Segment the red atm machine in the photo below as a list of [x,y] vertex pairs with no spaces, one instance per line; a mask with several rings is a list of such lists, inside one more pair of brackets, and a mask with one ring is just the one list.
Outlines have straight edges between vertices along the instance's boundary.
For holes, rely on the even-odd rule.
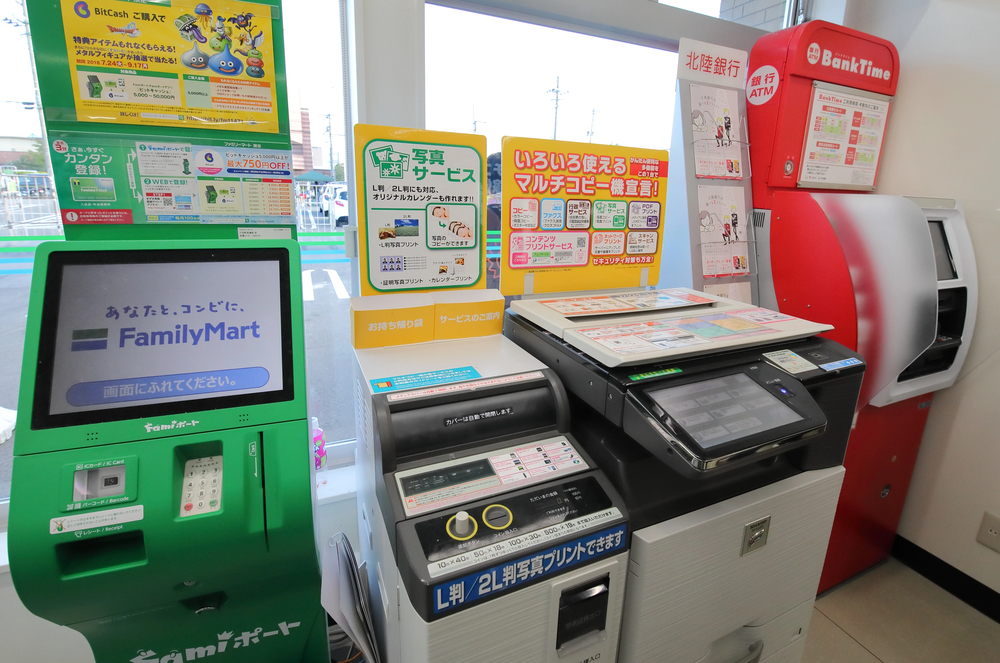
[[[831,23],[816,20],[761,37],[750,54],[746,87],[760,304],[799,317],[836,326],[827,336],[863,354],[868,364],[844,464],[847,470],[819,590],[826,590],[889,556],[934,392],[955,383],[973,332],[977,296],[975,260],[960,206],[954,201],[873,194],[899,72],[898,52],[891,42]],[[823,368],[837,369],[821,356],[803,358]]]

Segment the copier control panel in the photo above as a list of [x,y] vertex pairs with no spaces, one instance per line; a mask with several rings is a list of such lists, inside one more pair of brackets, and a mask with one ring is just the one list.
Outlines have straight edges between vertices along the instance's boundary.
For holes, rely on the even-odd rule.
[[495,451],[397,473],[396,480],[406,515],[412,516],[510,490],[514,488],[538,483],[591,468],[565,436],[560,435],[528,445],[518,445]]
[[[392,661],[426,662],[444,660],[496,663],[513,660],[559,663],[586,660],[614,660],[628,568],[630,524],[628,512],[617,490],[569,432],[569,398],[557,375],[502,336],[429,343],[415,354],[412,347],[357,350],[358,383],[370,400],[362,411],[359,428],[359,526],[377,637]],[[478,375],[472,379],[384,392],[374,389],[391,373],[424,374],[453,366],[467,366]],[[499,624],[504,628],[482,628],[482,624]],[[454,636],[474,632],[474,639]]]

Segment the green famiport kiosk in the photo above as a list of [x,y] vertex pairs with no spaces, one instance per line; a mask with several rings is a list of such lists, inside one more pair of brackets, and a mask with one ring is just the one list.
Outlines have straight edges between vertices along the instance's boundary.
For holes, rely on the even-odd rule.
[[[67,241],[42,244],[35,251],[14,450],[8,540],[11,577],[21,601],[33,614],[83,633],[99,663],[177,663],[208,658],[237,663],[328,662],[327,623],[320,601],[320,573],[313,526],[313,463],[306,402],[301,270],[296,233],[280,0],[199,4],[197,0],[138,4],[122,1],[26,0],[31,24],[45,25],[33,42],[53,173]],[[206,70],[194,54],[212,13],[219,24],[234,25],[231,40],[255,43],[265,76],[242,79],[239,72]],[[225,205],[217,204],[219,179],[227,183]]]
[[25,345],[9,519],[9,555],[13,582],[25,606],[35,614],[85,634],[98,662],[174,663],[224,655],[229,661],[329,661],[313,523],[311,464],[306,407],[299,251],[294,240],[236,240],[236,227],[214,230],[233,239],[46,242],[37,249],[27,324]]

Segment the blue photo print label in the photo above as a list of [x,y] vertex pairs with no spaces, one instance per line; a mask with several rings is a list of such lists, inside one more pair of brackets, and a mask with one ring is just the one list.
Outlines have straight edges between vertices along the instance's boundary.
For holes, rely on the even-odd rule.
[[452,580],[433,587],[433,613],[440,614],[483,599],[529,582],[625,549],[627,542],[627,526],[623,524],[602,531]]

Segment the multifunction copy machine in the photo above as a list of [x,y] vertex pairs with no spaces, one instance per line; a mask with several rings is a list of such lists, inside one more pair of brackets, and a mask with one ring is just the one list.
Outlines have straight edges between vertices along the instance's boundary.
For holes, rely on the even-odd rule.
[[556,374],[503,336],[497,335],[357,351],[358,495],[360,543],[370,594],[376,640],[383,659],[391,662],[614,661],[617,648],[628,559],[629,531],[626,509],[612,484],[579,447],[569,429],[569,399]]
[[566,386],[573,404],[572,431],[581,447],[609,477],[628,506],[632,536],[618,660],[688,663],[786,663],[800,661],[844,472],[841,466],[865,366],[859,355],[830,340],[815,335],[831,327],[689,290],[623,291],[575,296],[543,296],[511,303],[503,333],[550,366]]

